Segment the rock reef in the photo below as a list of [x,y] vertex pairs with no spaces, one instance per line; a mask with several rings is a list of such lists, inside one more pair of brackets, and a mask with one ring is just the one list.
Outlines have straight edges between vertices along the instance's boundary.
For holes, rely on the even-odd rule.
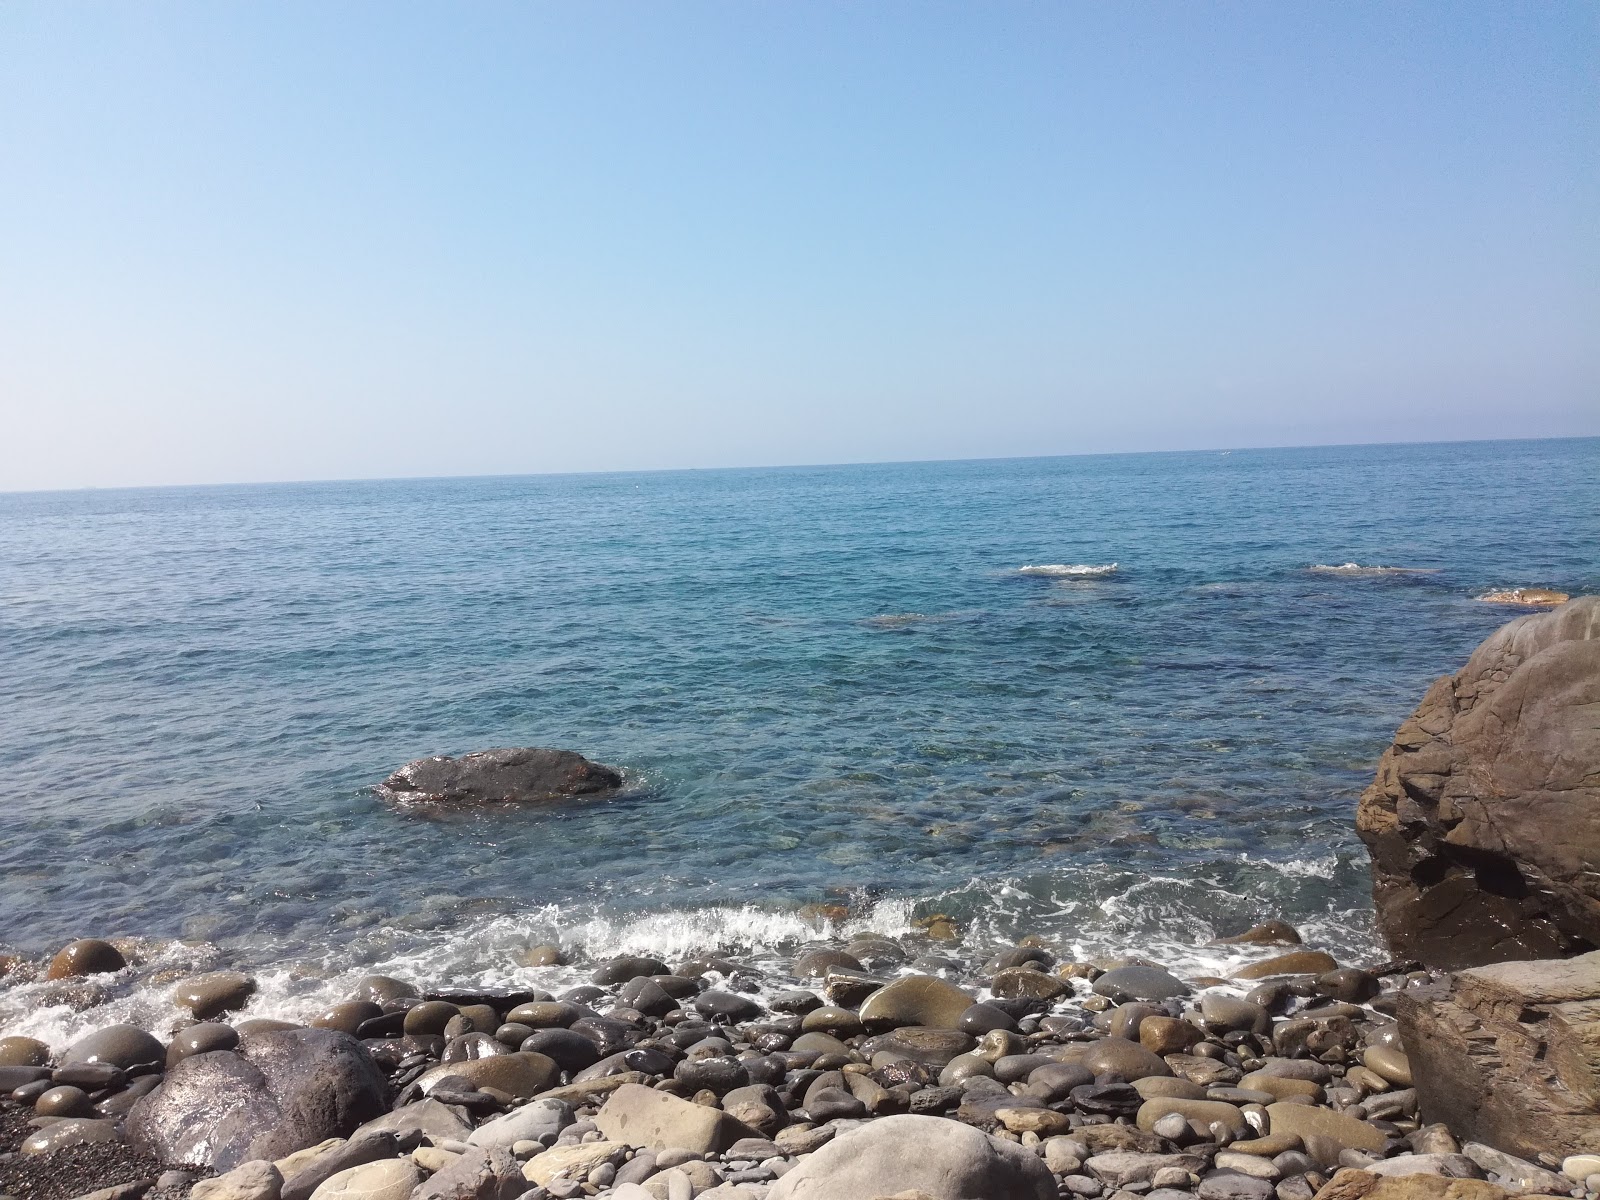
[[524,747],[476,751],[459,757],[435,756],[413,761],[390,775],[376,789],[381,798],[399,803],[462,804],[534,803],[614,792],[623,786],[623,776],[615,769],[593,762],[573,751]]

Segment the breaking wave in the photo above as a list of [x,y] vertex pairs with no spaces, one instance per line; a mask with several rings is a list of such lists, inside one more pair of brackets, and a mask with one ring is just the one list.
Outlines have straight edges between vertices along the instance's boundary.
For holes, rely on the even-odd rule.
[[1423,574],[1437,574],[1440,568],[1423,568],[1359,564],[1355,562],[1347,562],[1342,564],[1333,565],[1325,564],[1313,564],[1306,569],[1312,573],[1360,576]]
[[1118,572],[1118,564],[1114,562],[1106,564],[1030,564],[1017,568],[1016,574],[1030,576],[1074,578],[1096,578],[1109,576]]

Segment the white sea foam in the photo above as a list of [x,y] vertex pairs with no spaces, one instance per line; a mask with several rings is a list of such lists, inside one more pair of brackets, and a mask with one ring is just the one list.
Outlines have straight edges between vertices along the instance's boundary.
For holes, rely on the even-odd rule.
[[1306,569],[1311,572],[1326,574],[1362,576],[1408,574],[1429,574],[1438,573],[1439,568],[1422,568],[1360,564],[1355,562],[1347,562],[1342,564],[1333,565],[1325,564],[1313,564]]
[[1074,578],[1098,578],[1113,575],[1118,571],[1118,564],[1114,562],[1106,564],[1030,564],[1017,568],[1016,574],[1032,576]]
[[[671,963],[706,954],[729,957],[764,972],[757,991],[765,996],[795,985],[784,973],[793,956],[808,943],[869,933],[901,938],[918,933],[918,916],[952,913],[961,934],[959,943],[911,941],[913,947],[963,963],[963,979],[976,979],[985,958],[1028,933],[1043,937],[1062,958],[1088,960],[1141,956],[1188,976],[1222,975],[1262,955],[1259,947],[1212,945],[1212,940],[1268,916],[1285,916],[1300,928],[1307,941],[1353,963],[1382,955],[1372,934],[1371,913],[1291,900],[1303,888],[1316,888],[1346,865],[1336,856],[1275,860],[1240,854],[1237,861],[1249,874],[1144,875],[1127,868],[1095,863],[1043,876],[977,878],[939,892],[853,903],[843,914],[728,904],[650,912],[618,912],[600,903],[535,907],[517,913],[471,916],[431,929],[408,922],[371,929],[350,942],[307,956],[254,947],[255,962],[232,962],[215,947],[176,942],[159,944],[125,971],[92,982],[108,993],[106,1001],[81,1010],[61,1001],[62,983],[33,982],[0,989],[0,1030],[40,1038],[60,1050],[87,1031],[123,1021],[169,1037],[180,1013],[172,998],[174,978],[231,964],[251,971],[259,990],[235,1020],[261,1017],[304,1022],[350,995],[360,975],[391,974],[430,990],[563,990],[588,981],[596,963],[619,954],[646,954]],[[572,966],[519,966],[518,951],[547,941],[562,945]]]

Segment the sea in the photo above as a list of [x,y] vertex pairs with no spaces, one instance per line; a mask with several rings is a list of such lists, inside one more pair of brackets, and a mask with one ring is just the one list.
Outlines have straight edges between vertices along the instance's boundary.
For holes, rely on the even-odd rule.
[[[305,1017],[371,970],[443,987],[559,988],[620,951],[679,958],[712,951],[760,963],[819,938],[869,930],[904,935],[935,913],[953,918],[972,962],[1024,935],[1040,935],[1068,957],[1143,956],[1191,973],[1224,970],[1237,949],[1208,944],[1264,918],[1283,918],[1346,962],[1382,959],[1353,809],[1391,735],[1429,686],[1517,611],[1479,599],[1497,588],[1600,591],[1600,438],[831,466],[0,494],[0,944],[36,958],[80,936],[140,938],[140,964],[84,996],[0,978],[0,1031],[61,1039],[112,1020],[171,1025],[170,980],[189,970],[237,966],[261,981],[248,1015]],[[387,806],[372,786],[409,759],[523,744],[573,749],[624,771],[627,787],[613,797],[439,812]],[[520,949],[555,940],[574,960],[564,969],[518,966]]]

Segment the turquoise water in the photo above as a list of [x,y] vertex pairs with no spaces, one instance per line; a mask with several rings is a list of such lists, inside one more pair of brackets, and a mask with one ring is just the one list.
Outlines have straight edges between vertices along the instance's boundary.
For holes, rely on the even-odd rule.
[[[0,852],[0,940],[34,952],[89,933],[205,939],[254,964],[434,955],[435,970],[472,972],[471,949],[555,936],[610,945],[776,938],[800,904],[841,898],[889,923],[938,909],[985,939],[1036,931],[1100,946],[1193,946],[1226,927],[1281,914],[1351,953],[1372,949],[1365,859],[1350,827],[1354,801],[1391,733],[1432,680],[1514,612],[1474,599],[1493,587],[1600,590],[1600,439],[775,469],[1,495],[0,508],[0,767],[7,784]],[[427,754],[520,743],[569,747],[626,770],[630,788],[619,798],[432,818],[387,809],[368,788],[400,763]],[[1413,569],[1394,573],[1312,571],[1345,563]],[[1095,573],[1022,573],[1025,565],[1100,567]]]

